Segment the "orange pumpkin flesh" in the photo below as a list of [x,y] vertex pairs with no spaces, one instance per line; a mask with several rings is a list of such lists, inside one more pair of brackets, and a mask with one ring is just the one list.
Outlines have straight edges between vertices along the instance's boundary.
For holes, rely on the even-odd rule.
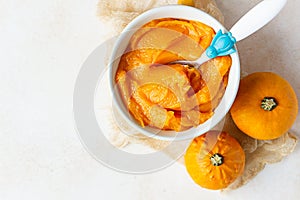
[[298,111],[298,104],[296,95],[289,83],[278,75],[270,72],[257,72],[247,76],[241,80],[238,93],[230,112],[235,123],[239,129],[248,135],[254,138],[263,140],[274,139],[279,137],[286,132],[293,124],[296,118]]
[[242,148],[235,138],[234,138],[225,132],[214,131],[210,131],[194,139],[188,148],[185,155],[185,162],[186,168],[193,181],[204,188],[216,190],[225,188],[234,181],[237,177],[241,175],[244,169],[245,163],[245,154]]
[[164,130],[169,130],[182,131],[203,123],[212,116],[224,93],[227,83],[228,74],[232,61],[230,56],[218,57],[202,65],[200,70],[177,64],[170,64],[172,61],[185,59],[190,60],[196,60],[210,44],[215,34],[214,30],[209,26],[197,21],[170,18],[154,19],[144,25],[134,33],[124,53],[121,57],[115,79],[124,104],[128,109],[129,112],[142,127],[149,126]]

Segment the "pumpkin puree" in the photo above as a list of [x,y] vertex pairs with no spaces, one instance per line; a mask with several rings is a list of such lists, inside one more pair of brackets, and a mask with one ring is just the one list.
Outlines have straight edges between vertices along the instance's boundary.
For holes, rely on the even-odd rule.
[[124,103],[133,117],[142,127],[149,126],[165,130],[169,130],[182,131],[205,122],[212,116],[215,109],[224,93],[227,84],[228,74],[231,64],[231,56],[218,57],[202,65],[199,70],[186,66],[178,64],[168,64],[173,61],[185,59],[188,60],[195,60],[204,52],[211,42],[215,34],[214,30],[210,27],[200,22],[196,21],[168,18],[163,18],[150,21],[135,32],[131,38],[126,50],[121,57],[115,79]]

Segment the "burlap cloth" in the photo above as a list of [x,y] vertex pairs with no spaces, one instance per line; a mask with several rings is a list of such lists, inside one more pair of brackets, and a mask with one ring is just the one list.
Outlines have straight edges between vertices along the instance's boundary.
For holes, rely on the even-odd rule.
[[[257,140],[250,137],[241,132],[235,125],[232,120],[230,114],[227,114],[224,120],[215,127],[213,129],[226,131],[236,138],[240,143],[244,150],[246,155],[246,161],[244,173],[232,184],[227,189],[235,189],[245,184],[252,179],[268,164],[279,162],[286,156],[292,153],[297,143],[297,139],[295,135],[291,133],[287,133],[275,140]],[[109,24],[116,34],[122,31],[123,28],[135,17],[145,11],[152,8],[170,4],[177,4],[177,0],[121,0],[100,0],[98,6],[98,15],[103,22]],[[108,135],[108,137],[112,144],[119,148],[127,149],[130,145],[141,144],[154,150],[161,151],[170,143],[168,142],[145,137],[139,134],[129,136],[123,133],[116,122],[110,107],[109,106],[110,114],[111,130]],[[222,23],[224,23],[224,17],[222,13],[218,8],[214,0],[194,0],[194,6],[208,13],[213,16]],[[172,152],[163,152],[176,159],[177,159]],[[184,164],[183,159],[179,157],[178,162]],[[244,71],[242,75],[247,74]],[[185,145],[186,141],[181,145]]]

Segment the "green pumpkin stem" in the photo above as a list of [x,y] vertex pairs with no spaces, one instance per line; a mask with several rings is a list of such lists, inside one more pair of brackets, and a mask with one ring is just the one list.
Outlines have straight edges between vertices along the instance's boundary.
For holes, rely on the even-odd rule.
[[275,98],[271,97],[264,97],[264,98],[261,102],[261,108],[265,110],[266,111],[271,111],[276,108],[278,104],[277,103]]
[[213,154],[210,158],[212,165],[217,166],[219,166],[223,164],[224,163],[224,159],[223,156],[217,153],[216,153],[214,154]]

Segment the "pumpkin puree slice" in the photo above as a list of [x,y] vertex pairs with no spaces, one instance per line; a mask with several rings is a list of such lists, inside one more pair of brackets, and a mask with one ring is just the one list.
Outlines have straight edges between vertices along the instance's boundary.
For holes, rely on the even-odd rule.
[[161,54],[162,50],[158,49],[153,49],[149,48],[147,49],[141,49],[129,51],[122,55],[122,57],[121,57],[118,69],[118,73],[123,70],[127,72],[138,67],[148,64],[152,64],[156,62],[158,56]]
[[[176,120],[173,111],[169,111],[165,108],[175,108],[180,109],[180,104],[177,98],[173,92],[163,86],[156,84],[147,84],[140,87],[133,93],[130,104],[135,107],[130,107],[131,112],[138,121],[142,126],[148,125],[160,128],[165,129],[171,125],[175,128],[179,130],[179,126]],[[142,120],[146,118],[146,120]]]
[[130,44],[130,50],[133,50],[146,48],[161,49],[165,49],[177,39],[181,37],[182,35],[181,33],[170,29],[157,27],[153,28],[149,27],[151,28],[143,28],[134,35],[133,39]]
[[149,101],[162,107],[168,109],[176,109],[180,110],[180,104],[179,100],[173,92],[169,89],[161,85],[154,83],[149,83],[151,84],[147,84],[140,87],[137,92],[140,93],[142,93]]
[[175,19],[167,21],[162,21],[157,24],[156,27],[161,27],[173,30],[177,32],[179,32],[189,37],[195,41],[198,41],[199,39],[199,35],[197,31],[196,31],[194,26],[189,21],[183,20],[173,20]]

